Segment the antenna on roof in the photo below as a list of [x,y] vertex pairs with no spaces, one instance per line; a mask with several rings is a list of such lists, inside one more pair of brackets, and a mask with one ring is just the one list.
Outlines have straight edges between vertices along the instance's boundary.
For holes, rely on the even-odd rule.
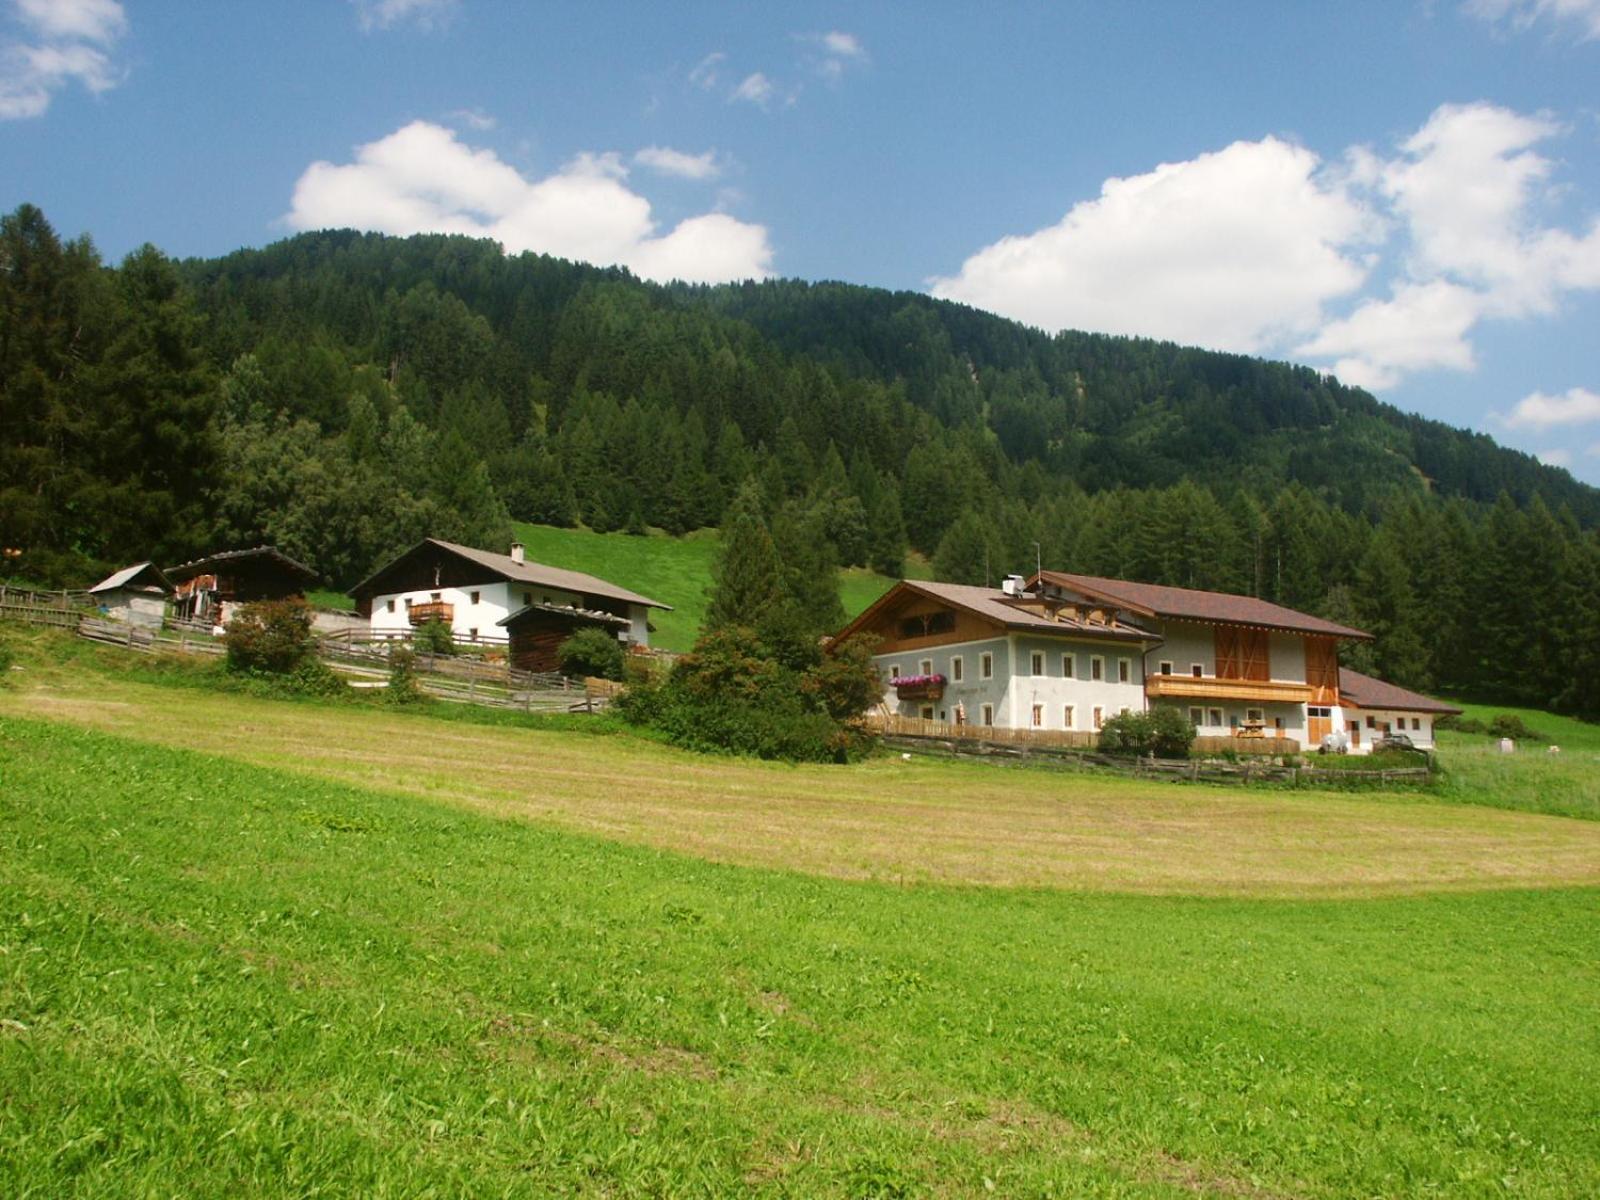
[[1041,545],[1039,541],[1033,541],[1036,552],[1036,577],[1042,575],[1042,556]]

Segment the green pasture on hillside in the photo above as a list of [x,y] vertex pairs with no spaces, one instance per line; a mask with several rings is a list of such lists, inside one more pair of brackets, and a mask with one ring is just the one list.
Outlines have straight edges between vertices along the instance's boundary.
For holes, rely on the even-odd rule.
[[1594,957],[1600,890],[1544,890],[1320,901],[1093,895],[1047,890],[858,883],[711,863],[184,750],[7,714],[0,728],[0,1195],[220,1194],[358,1196],[488,1195],[1101,1196],[1595,1195],[1600,1189],[1600,966]]
[[[685,651],[690,647],[702,622],[719,545],[717,530],[706,529],[679,539],[658,535],[633,535],[516,523],[514,529],[531,560],[595,575],[672,606],[673,611],[651,615],[656,630],[651,643],[668,650]],[[894,581],[860,568],[841,572],[841,599],[848,617],[856,615],[885,592]],[[931,577],[926,560],[914,559],[907,563],[908,574],[915,578]]]

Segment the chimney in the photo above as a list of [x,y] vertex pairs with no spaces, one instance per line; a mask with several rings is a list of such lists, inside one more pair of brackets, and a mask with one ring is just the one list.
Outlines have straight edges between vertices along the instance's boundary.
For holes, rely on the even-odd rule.
[[525,550],[523,544],[519,542],[512,542],[510,550],[510,556],[513,562],[519,565],[525,563]]

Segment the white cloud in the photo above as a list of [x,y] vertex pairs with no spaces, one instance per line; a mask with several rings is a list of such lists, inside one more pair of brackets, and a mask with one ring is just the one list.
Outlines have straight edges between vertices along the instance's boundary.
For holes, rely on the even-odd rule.
[[1343,383],[1376,391],[1394,387],[1406,373],[1437,367],[1468,371],[1476,367],[1473,348],[1466,336],[1480,316],[1480,298],[1472,290],[1437,280],[1427,284],[1401,284],[1387,300],[1367,299],[1348,317],[1330,322],[1312,339],[1294,348],[1296,356],[1337,359],[1333,369]]
[[1509,415],[1499,419],[1499,423],[1509,427],[1529,427],[1540,430],[1558,426],[1586,424],[1600,421],[1600,394],[1581,387],[1575,387],[1560,395],[1550,395],[1536,391],[1518,402]]
[[745,101],[764,108],[768,105],[776,89],[775,85],[764,73],[756,72],[746,76],[729,95],[730,102]]
[[1053,329],[1069,326],[1194,342],[1220,349],[1288,353],[1329,364],[1346,382],[1376,390],[1392,388],[1414,371],[1476,369],[1473,333],[1484,320],[1525,319],[1557,311],[1570,292],[1600,288],[1600,217],[1566,229],[1549,217],[1562,197],[1554,162],[1540,148],[1565,132],[1555,119],[1481,103],[1442,106],[1388,154],[1357,146],[1326,167],[1309,151],[1269,137],[1103,184],[1099,199],[1077,203],[1060,223],[1031,234],[1004,238],[970,256],[954,277],[930,280],[933,292]]
[[1600,38],[1600,0],[1469,0],[1462,6],[1469,13],[1493,24],[1507,23],[1520,32],[1545,19],[1563,25],[1570,23],[1576,26],[1582,39]]
[[634,153],[634,162],[663,174],[697,181],[714,179],[722,172],[715,151],[707,151],[697,156],[666,147],[651,146]]
[[400,235],[427,232],[457,233],[497,239],[508,253],[534,251],[606,265],[624,265],[647,279],[713,282],[770,276],[773,255],[765,228],[715,212],[686,219],[664,235],[658,233],[647,199],[626,187],[628,170],[616,153],[581,155],[550,176],[530,181],[488,149],[472,149],[445,127],[418,120],[377,141],[358,147],[351,164],[313,163],[298,179],[286,223],[299,230],[345,226]]
[[1534,148],[1562,132],[1549,116],[1525,116],[1491,104],[1443,105],[1387,160],[1361,147],[1350,155],[1352,183],[1371,188],[1377,201],[1388,206],[1406,236],[1396,252],[1402,270],[1387,299],[1368,298],[1348,317],[1334,322],[1294,352],[1312,357],[1339,356],[1334,369],[1348,382],[1374,389],[1393,387],[1409,372],[1440,368],[1468,371],[1476,366],[1469,335],[1481,320],[1520,318],[1552,312],[1568,291],[1600,287],[1600,220],[1581,234],[1539,223],[1539,211],[1552,194],[1553,163]]
[[35,118],[46,112],[55,93],[75,82],[97,95],[120,83],[121,74],[108,53],[127,30],[127,18],[118,0],[15,0],[17,15],[32,40],[11,42],[0,47],[0,120]]
[[1374,236],[1373,216],[1339,182],[1322,177],[1315,154],[1272,137],[1257,142],[1241,142],[1185,162],[1164,164],[1144,175],[1106,180],[1098,199],[1079,203],[1057,224],[1030,235],[1006,237],[966,259],[956,276],[931,280],[934,295],[974,304],[1051,330],[1074,327],[1171,339],[1249,353],[1318,328],[1326,302],[1357,290],[1368,270],[1353,250]]
[[448,114],[449,118],[458,124],[463,125],[476,131],[488,131],[497,127],[497,118],[479,108],[464,108],[455,110]]
[[1555,448],[1538,452],[1536,456],[1540,462],[1548,466],[1567,468],[1571,465],[1573,458],[1571,451],[1565,448]]
[[54,39],[91,41],[105,45],[118,40],[127,30],[127,17],[118,0],[15,0],[19,15],[39,36]]
[[360,26],[366,32],[385,29],[408,23],[425,32],[429,32],[447,25],[454,15],[458,0],[350,0],[356,9]]
[[841,31],[795,35],[797,40],[814,46],[816,56],[813,62],[815,69],[827,79],[838,80],[848,67],[865,65],[868,61],[868,56],[864,45],[856,35]]
[[689,73],[688,80],[690,84],[702,90],[711,90],[716,86],[719,78],[719,67],[726,59],[726,54],[721,52],[708,53]]

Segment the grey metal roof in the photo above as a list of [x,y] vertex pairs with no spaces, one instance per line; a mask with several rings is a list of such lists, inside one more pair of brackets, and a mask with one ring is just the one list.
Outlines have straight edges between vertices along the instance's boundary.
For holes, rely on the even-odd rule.
[[121,569],[87,590],[92,594],[116,590],[120,588],[130,586],[142,575],[149,573],[153,576],[149,582],[157,590],[170,593],[175,589],[164,573],[150,561],[144,561]]

